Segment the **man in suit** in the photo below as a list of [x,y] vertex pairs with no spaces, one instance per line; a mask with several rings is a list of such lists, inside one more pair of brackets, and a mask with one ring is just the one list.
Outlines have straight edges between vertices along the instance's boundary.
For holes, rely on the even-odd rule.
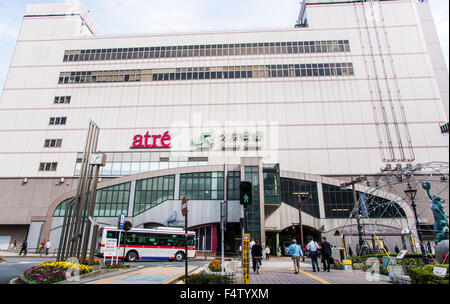
[[330,272],[330,260],[332,256],[332,253],[331,246],[327,241],[325,237],[323,237],[322,240],[322,246],[323,264],[323,270],[326,271]]

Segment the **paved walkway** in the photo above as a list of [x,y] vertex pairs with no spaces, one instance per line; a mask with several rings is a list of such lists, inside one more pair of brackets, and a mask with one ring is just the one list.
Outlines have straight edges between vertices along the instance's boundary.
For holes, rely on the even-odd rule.
[[[104,276],[100,278],[93,279],[84,281],[79,283],[86,284],[167,284],[171,283],[180,277],[184,276],[185,268],[177,266],[171,267],[144,267],[139,267],[139,269],[122,273]],[[187,268],[189,272],[193,271],[199,267],[194,266]]]
[[[295,275],[293,264],[290,258],[286,257],[274,258],[268,261],[263,261],[258,274],[254,273],[252,267],[250,270],[250,284],[391,284],[381,280],[368,280],[365,273],[354,272],[332,269],[328,272],[318,271],[320,272],[313,272],[311,264],[304,262],[300,262],[300,272]],[[238,269],[236,273],[236,283],[242,283],[242,269]]]

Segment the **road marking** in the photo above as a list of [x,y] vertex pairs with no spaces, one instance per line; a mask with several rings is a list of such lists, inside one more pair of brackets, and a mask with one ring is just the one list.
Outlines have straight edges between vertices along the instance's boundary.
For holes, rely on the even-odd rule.
[[305,275],[310,277],[311,278],[320,282],[323,284],[333,284],[329,282],[314,275],[304,271],[300,270],[299,271],[299,272]]

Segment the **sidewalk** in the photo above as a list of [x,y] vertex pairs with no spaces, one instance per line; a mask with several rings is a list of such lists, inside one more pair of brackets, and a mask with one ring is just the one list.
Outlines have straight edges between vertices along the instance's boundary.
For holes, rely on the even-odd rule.
[[[367,279],[365,273],[331,269],[330,272],[323,272],[322,269],[318,272],[313,272],[311,264],[306,260],[300,263],[300,272],[295,275],[293,264],[291,258],[287,257],[276,258],[276,257],[269,260],[264,260],[258,274],[254,273],[252,267],[250,270],[250,284],[391,284],[380,280],[376,281]],[[238,268],[236,271],[236,284],[242,284],[242,269]]]

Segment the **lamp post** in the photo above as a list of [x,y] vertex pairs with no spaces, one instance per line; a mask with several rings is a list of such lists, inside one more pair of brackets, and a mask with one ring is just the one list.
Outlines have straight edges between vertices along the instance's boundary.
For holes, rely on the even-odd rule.
[[[299,192],[297,193],[293,193],[294,195],[298,195],[299,201],[299,220],[300,238],[300,242],[302,250],[303,252],[304,246],[304,240],[303,233],[302,218],[301,211],[303,203],[310,197],[310,193],[308,192]],[[305,257],[303,254],[302,259],[302,261],[305,261]]]
[[414,214],[416,223],[416,229],[419,240],[422,257],[423,262],[427,265],[429,262],[427,257],[425,253],[425,249],[423,245],[422,234],[421,230],[420,229],[418,219],[416,207],[417,205],[414,200],[416,196],[417,192],[417,190],[416,189],[412,189],[411,185],[408,183],[408,189],[404,191],[407,196],[411,201],[411,205],[413,209]]
[[341,189],[343,189],[350,186],[352,187],[352,191],[354,203],[356,207],[356,214],[358,237],[359,244],[359,248],[358,257],[362,251],[363,253],[363,247],[365,244],[365,242],[363,238],[363,227],[360,222],[360,218],[361,218],[360,212],[359,201],[357,200],[355,186],[356,183],[360,183],[364,181],[367,181],[367,177],[361,176],[354,180],[352,176],[350,183],[344,183],[340,185]]

